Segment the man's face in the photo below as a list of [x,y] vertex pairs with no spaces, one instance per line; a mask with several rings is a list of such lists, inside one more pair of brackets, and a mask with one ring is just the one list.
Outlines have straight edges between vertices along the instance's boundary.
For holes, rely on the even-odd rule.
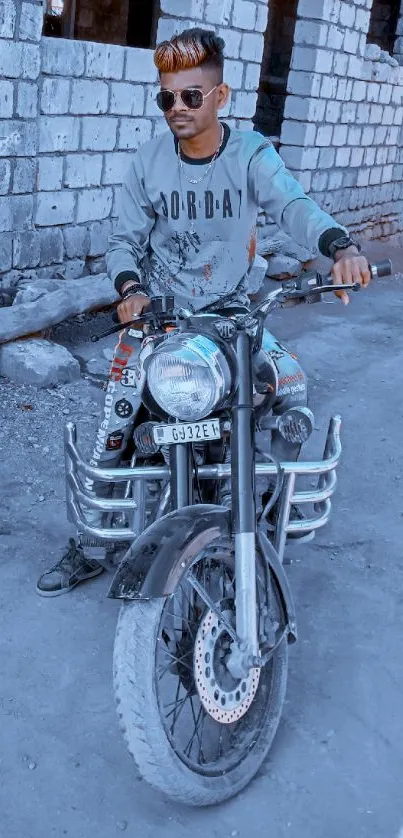
[[[161,90],[168,90],[177,94],[175,103],[170,111],[164,114],[170,129],[178,139],[190,139],[208,130],[216,122],[218,110],[224,106],[228,98],[229,90],[226,84],[217,84],[217,75],[210,69],[195,68],[195,69],[180,71],[176,73],[163,73],[160,80]],[[186,88],[197,88],[205,94],[211,93],[204,101],[200,109],[194,110],[186,107],[179,93]]]

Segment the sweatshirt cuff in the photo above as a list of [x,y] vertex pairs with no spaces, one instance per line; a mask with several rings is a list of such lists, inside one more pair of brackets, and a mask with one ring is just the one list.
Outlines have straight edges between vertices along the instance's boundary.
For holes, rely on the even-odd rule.
[[124,271],[118,274],[116,278],[114,283],[116,291],[120,294],[122,286],[128,281],[132,281],[140,283],[140,278],[138,274],[134,271],[127,270],[129,271]]
[[333,241],[335,241],[338,239],[347,235],[345,228],[340,228],[334,227],[323,232],[319,238],[318,247],[321,254],[327,258],[331,258],[329,251],[329,247]]

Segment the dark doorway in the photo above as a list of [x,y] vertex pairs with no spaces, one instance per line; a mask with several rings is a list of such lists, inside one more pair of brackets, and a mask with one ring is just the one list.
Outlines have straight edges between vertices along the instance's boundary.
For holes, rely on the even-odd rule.
[[95,41],[101,43],[128,45],[134,47],[151,48],[155,46],[156,35],[160,6],[159,0],[48,0],[44,17],[43,34],[52,37],[73,38],[79,40]]
[[383,50],[393,55],[401,4],[401,0],[374,0],[371,12],[369,31],[367,38],[367,42],[376,44]]
[[265,43],[259,87],[256,113],[254,119],[255,129],[272,138],[279,138],[282,124],[287,93],[287,85],[294,42],[294,36],[297,14],[298,0],[269,0],[268,26],[265,35]]

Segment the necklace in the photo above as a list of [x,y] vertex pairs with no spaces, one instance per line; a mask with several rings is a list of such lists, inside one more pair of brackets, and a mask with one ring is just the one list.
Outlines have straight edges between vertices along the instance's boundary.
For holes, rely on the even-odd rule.
[[190,178],[185,171],[184,162],[181,155],[181,149],[178,141],[178,160],[180,171],[188,182],[194,185],[201,183],[209,173],[214,165],[220,152],[223,143],[224,137],[224,128],[221,124],[221,129],[220,142],[218,147],[206,169],[201,177],[196,179]]

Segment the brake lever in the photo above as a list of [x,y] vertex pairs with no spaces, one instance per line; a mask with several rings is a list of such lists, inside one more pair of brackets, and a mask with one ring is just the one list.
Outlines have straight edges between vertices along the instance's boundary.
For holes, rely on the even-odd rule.
[[120,323],[117,325],[112,327],[99,335],[91,335],[91,342],[98,342],[106,337],[121,331],[125,329],[133,326],[140,320],[144,322],[145,317],[141,315],[125,323]]

